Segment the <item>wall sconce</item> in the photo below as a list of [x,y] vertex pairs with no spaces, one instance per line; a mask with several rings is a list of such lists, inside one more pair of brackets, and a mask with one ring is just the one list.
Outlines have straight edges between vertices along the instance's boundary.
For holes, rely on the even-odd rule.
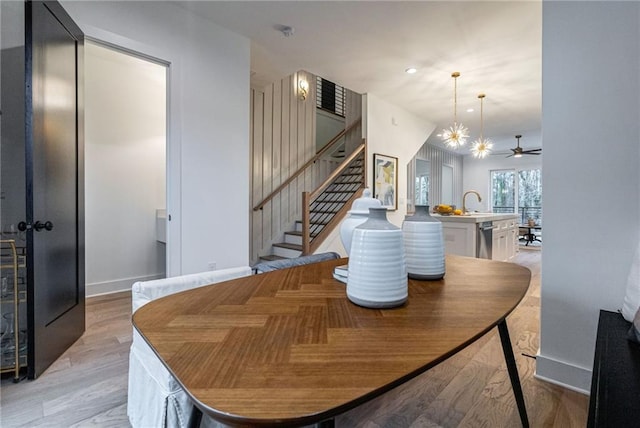
[[299,88],[298,92],[301,100],[306,100],[309,88],[309,84],[307,80],[303,78],[300,78],[298,82],[298,88]]

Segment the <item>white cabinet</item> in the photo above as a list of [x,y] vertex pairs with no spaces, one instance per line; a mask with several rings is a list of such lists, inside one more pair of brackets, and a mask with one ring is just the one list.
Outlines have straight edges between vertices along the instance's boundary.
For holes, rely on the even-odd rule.
[[477,234],[476,223],[469,223],[443,222],[443,234],[445,246],[445,254],[451,254],[472,257],[476,257],[476,236]]
[[507,261],[512,261],[515,257],[517,253],[519,248],[518,243],[518,227],[517,222],[514,221],[514,225],[510,228],[509,233],[507,240],[508,244],[507,251],[508,257]]
[[517,224],[515,219],[507,219],[509,220],[494,221],[492,259],[502,261],[510,261],[515,257],[517,249]]
[[445,249],[445,253],[471,257],[477,257],[476,253],[478,236],[478,224],[491,220],[494,228],[492,232],[492,260],[512,261],[516,254],[518,247],[518,229],[517,216],[513,214],[485,214],[483,215],[437,217],[442,221]]
[[493,237],[492,260],[504,260],[506,253],[506,237],[504,231],[499,230],[498,228],[494,228],[493,233]]

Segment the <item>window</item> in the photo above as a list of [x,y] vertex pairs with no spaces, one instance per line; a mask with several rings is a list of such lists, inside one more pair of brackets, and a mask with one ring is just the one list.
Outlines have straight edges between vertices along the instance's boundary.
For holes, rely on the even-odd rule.
[[491,191],[492,211],[495,213],[511,213],[515,212],[515,171],[511,170],[498,170],[496,171],[491,171]]
[[497,170],[491,171],[491,192],[493,212],[500,213],[516,212],[520,214],[520,222],[525,224],[529,218],[534,219],[537,224],[541,224],[542,220],[542,194],[541,169],[533,169],[531,170],[519,170],[516,175],[516,170]]
[[415,174],[415,205],[429,205],[429,162],[421,159],[416,159],[415,166],[416,169]]
[[328,111],[341,117],[345,117],[346,111],[346,93],[345,88],[328,80],[317,77],[316,80],[316,104],[317,108]]
[[542,196],[541,173],[540,169],[534,169],[530,170],[524,170],[518,171],[518,206],[522,221],[524,223],[531,219],[535,220],[536,224],[541,224],[542,218]]
[[442,166],[442,188],[441,199],[442,203],[451,205],[454,204],[453,182],[454,176],[454,170],[452,165],[448,165],[443,163]]

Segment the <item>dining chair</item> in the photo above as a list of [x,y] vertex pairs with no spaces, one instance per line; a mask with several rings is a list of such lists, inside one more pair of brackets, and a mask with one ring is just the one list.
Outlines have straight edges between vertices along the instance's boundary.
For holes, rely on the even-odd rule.
[[[192,404],[186,393],[145,341],[134,328],[132,344],[130,350],[128,388],[127,414],[133,428],[182,428],[187,427],[193,408]],[[245,266],[155,280],[134,283],[132,287],[132,313],[151,301],[171,294],[253,274],[250,266]]]
[[518,230],[518,235],[519,241],[527,241],[528,229],[526,228],[520,227]]

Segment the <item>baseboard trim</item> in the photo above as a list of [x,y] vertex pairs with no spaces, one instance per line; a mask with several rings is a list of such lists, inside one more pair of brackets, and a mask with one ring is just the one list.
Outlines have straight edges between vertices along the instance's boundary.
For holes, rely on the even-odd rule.
[[165,278],[166,274],[165,273],[151,275],[138,277],[127,278],[110,281],[91,283],[86,284],[85,289],[85,293],[86,297],[91,297],[108,294],[125,291],[130,291],[133,284],[139,281],[146,281]]
[[535,378],[590,396],[590,388],[592,372],[591,370],[537,354],[536,359],[536,370],[534,374]]

